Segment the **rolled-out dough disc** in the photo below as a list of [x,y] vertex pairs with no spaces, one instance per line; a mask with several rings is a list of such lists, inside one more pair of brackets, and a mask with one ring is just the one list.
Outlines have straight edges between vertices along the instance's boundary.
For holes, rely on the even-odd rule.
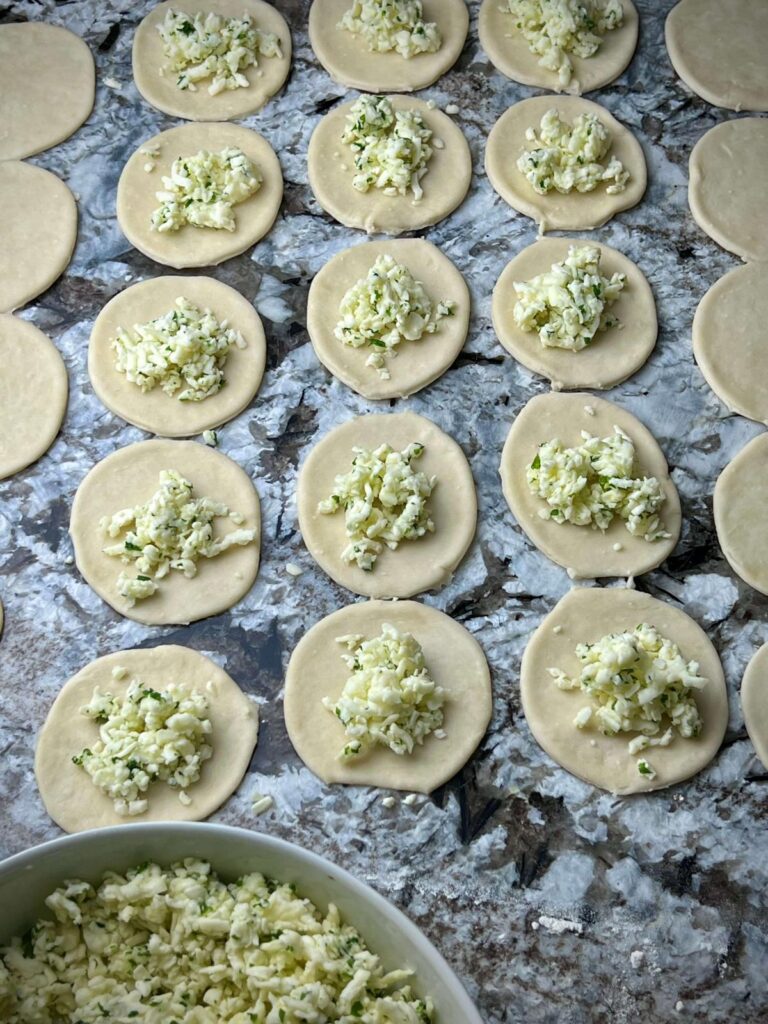
[[764,766],[768,769],[768,645],[763,645],[752,657],[746,669],[741,686],[741,702],[745,725],[758,757]]
[[718,478],[714,492],[713,507],[717,536],[724,555],[735,572],[748,584],[763,594],[768,594],[768,520],[765,515],[768,504],[768,434],[762,433],[750,441],[725,468]]

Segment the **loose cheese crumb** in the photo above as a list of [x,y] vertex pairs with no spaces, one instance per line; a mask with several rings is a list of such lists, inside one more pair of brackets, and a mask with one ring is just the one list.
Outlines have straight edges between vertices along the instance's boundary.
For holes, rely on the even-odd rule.
[[274,805],[274,800],[270,795],[266,795],[256,792],[252,796],[252,810],[255,815],[258,816],[271,809]]
[[231,231],[235,230],[234,206],[244,201],[257,192],[263,183],[261,173],[246,155],[237,147],[229,147],[215,153],[202,150],[190,157],[178,157],[172,164],[170,176],[162,176],[163,189],[155,193],[161,205],[151,214],[151,227],[159,232],[170,232],[178,230],[185,225]]
[[202,436],[203,441],[207,446],[215,448],[218,447],[219,440],[217,431],[213,429],[208,429],[203,431]]
[[408,59],[422,53],[436,52],[442,44],[441,34],[436,23],[424,23],[422,0],[354,0],[352,6],[343,16],[338,27],[357,35],[361,34],[370,52],[388,52],[395,51],[401,56]]

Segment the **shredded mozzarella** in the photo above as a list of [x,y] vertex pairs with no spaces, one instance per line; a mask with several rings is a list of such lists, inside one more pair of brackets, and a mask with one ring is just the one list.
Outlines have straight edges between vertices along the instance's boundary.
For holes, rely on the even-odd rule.
[[231,231],[235,230],[234,206],[244,201],[257,192],[263,183],[260,171],[239,148],[229,147],[215,154],[201,149],[195,156],[177,158],[172,164],[170,176],[162,176],[163,189],[155,193],[161,205],[152,212],[151,227],[160,232],[170,232],[178,230],[185,225]]
[[442,38],[436,22],[424,23],[422,0],[353,0],[352,6],[344,15],[338,27],[362,36],[369,50],[373,52],[388,52],[395,51],[401,56],[408,59],[422,53],[436,52],[442,44]]

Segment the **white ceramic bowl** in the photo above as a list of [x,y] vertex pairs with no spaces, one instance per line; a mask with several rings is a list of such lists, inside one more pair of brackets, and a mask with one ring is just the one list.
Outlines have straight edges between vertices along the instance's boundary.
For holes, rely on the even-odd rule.
[[344,920],[356,927],[372,950],[381,956],[386,968],[408,967],[415,971],[416,989],[421,995],[431,995],[437,1008],[437,1024],[484,1024],[456,976],[433,946],[399,910],[341,868],[292,844],[262,834],[214,824],[184,823],[150,823],[114,827],[74,834],[38,846],[0,862],[0,944],[24,932],[45,912],[44,898],[67,877],[97,882],[107,870],[122,871],[150,859],[165,864],[188,857],[205,858],[226,881],[253,870],[292,884],[323,911],[331,901],[338,906]]

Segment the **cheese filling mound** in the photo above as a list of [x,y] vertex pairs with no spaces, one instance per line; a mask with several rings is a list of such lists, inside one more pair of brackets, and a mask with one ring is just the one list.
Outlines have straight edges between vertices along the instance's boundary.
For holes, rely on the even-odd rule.
[[156,780],[178,788],[181,802],[190,802],[185,790],[199,780],[203,762],[213,756],[209,740],[212,726],[207,716],[208,700],[196,691],[190,692],[183,686],[171,682],[163,692],[148,688],[138,679],[133,678],[123,699],[95,689],[90,702],[81,708],[81,713],[100,725],[100,738],[92,747],[84,749],[72,759],[87,772],[93,783],[113,801],[116,813],[127,816],[140,814],[147,810],[149,802],[143,795]]
[[436,479],[414,469],[412,463],[423,455],[424,445],[412,443],[400,453],[384,443],[374,450],[355,447],[351,471],[335,477],[333,494],[319,503],[318,512],[322,514],[334,514],[344,509],[346,535],[350,542],[342,552],[342,559],[366,571],[373,571],[378,555],[385,547],[395,551],[404,540],[416,540],[435,529],[427,509],[428,500],[436,484]]
[[445,691],[432,680],[426,667],[422,647],[410,633],[402,633],[391,624],[383,623],[381,635],[367,640],[361,635],[349,635],[336,638],[350,652],[341,655],[351,673],[337,702],[325,697],[323,703],[341,722],[349,739],[338,756],[341,761],[353,760],[364,755],[377,745],[387,746],[396,755],[410,754],[428,735],[442,726]]
[[386,96],[362,95],[351,107],[342,141],[353,149],[356,173],[353,178],[353,187],[360,192],[368,192],[372,187],[383,190],[385,195],[404,196],[411,190],[416,202],[423,196],[421,180],[428,171],[428,164],[433,152],[430,142],[433,132],[425,123],[420,113],[414,110],[395,110]]
[[219,322],[209,309],[202,310],[183,297],[178,297],[169,313],[143,324],[137,324],[129,331],[119,327],[112,342],[117,370],[146,393],[160,386],[165,393],[183,402],[198,402],[218,393],[225,384],[224,369],[231,347],[246,348],[246,343],[241,334],[228,326],[226,321]]
[[569,86],[573,75],[573,64],[569,54],[588,59],[598,51],[605,33],[622,26],[624,14],[620,0],[506,0],[500,10],[511,15],[514,29],[523,35],[531,52],[540,56],[539,65],[558,74],[558,82],[561,87]]
[[189,858],[166,869],[149,862],[122,874],[108,872],[96,889],[86,881],[68,880],[45,900],[52,917],[40,919],[23,938],[18,937],[0,951],[0,1015],[7,1024],[98,1024],[303,1024],[428,1024],[435,1018],[431,999],[419,999],[411,989],[412,970],[398,969],[387,972],[354,927],[344,923],[333,903],[324,914],[291,886],[253,872],[226,884],[205,861]]
[[244,520],[241,514],[232,511],[224,504],[207,497],[192,497],[193,484],[174,470],[162,470],[159,475],[159,487],[146,504],[124,509],[100,521],[100,529],[111,538],[120,538],[118,542],[103,549],[106,554],[120,559],[137,570],[137,575],[131,578],[123,571],[117,579],[118,592],[133,606],[135,602],[151,596],[157,591],[161,580],[172,570],[181,571],[187,579],[196,576],[200,558],[213,558],[232,547],[253,543],[258,537],[258,530],[242,528],[233,530],[221,537],[214,539],[214,523],[216,518],[227,517],[239,527]]
[[614,273],[610,279],[601,275],[599,267],[601,256],[600,248],[586,245],[582,247],[570,246],[566,260],[552,264],[550,270],[538,275],[526,282],[513,282],[519,298],[513,309],[513,317],[518,326],[525,332],[537,332],[542,346],[550,348],[559,348],[577,352],[591,344],[598,332],[617,325],[619,321],[607,309],[614,303],[625,286],[626,274]]
[[163,41],[168,70],[177,73],[176,86],[182,90],[197,91],[196,82],[211,78],[208,94],[217,95],[223,91],[249,87],[250,82],[243,72],[248,68],[257,66],[259,54],[266,57],[282,57],[280,40],[275,34],[264,32],[255,27],[251,16],[245,13],[242,18],[226,17],[210,12],[191,15],[181,11],[170,9],[157,29]]
[[537,455],[527,470],[527,481],[531,493],[545,500],[549,507],[539,512],[540,517],[560,524],[568,522],[578,526],[588,526],[605,531],[616,515],[622,519],[629,533],[650,542],[669,537],[660,519],[659,512],[666,499],[659,480],[655,477],[635,476],[635,448],[630,438],[618,427],[614,425],[614,435],[603,440],[582,430],[583,443],[579,447],[567,448],[557,439],[540,444]]
[[173,232],[187,225],[232,231],[236,228],[234,207],[256,193],[262,185],[261,173],[244,153],[235,146],[213,153],[201,149],[195,156],[174,159],[170,176],[162,176],[163,188],[155,193],[160,205],[151,215],[152,228],[160,232]]
[[406,266],[397,262],[391,255],[383,254],[378,257],[366,275],[348,290],[342,299],[339,310],[341,318],[335,328],[335,336],[343,343],[355,348],[369,346],[374,349],[365,364],[375,368],[383,379],[389,379],[391,375],[385,364],[385,357],[397,356],[397,347],[404,341],[418,341],[427,334],[434,334],[441,320],[453,314],[457,304],[446,300],[433,304],[422,283],[416,280]]
[[582,193],[592,191],[604,182],[609,182],[606,188],[607,195],[623,192],[631,175],[615,156],[605,162],[612,143],[611,135],[601,120],[592,113],[582,113],[575,118],[572,126],[561,119],[555,107],[542,116],[538,133],[533,127],[526,129],[526,140],[532,148],[526,149],[517,161],[517,167],[530,183],[536,192],[543,195],[553,190],[566,194],[574,190]]
[[352,7],[345,13],[338,27],[352,33],[361,35],[371,52],[388,52],[395,51],[404,58],[411,58],[422,53],[436,52],[442,44],[442,38],[436,23],[424,23],[422,0],[354,0]]

